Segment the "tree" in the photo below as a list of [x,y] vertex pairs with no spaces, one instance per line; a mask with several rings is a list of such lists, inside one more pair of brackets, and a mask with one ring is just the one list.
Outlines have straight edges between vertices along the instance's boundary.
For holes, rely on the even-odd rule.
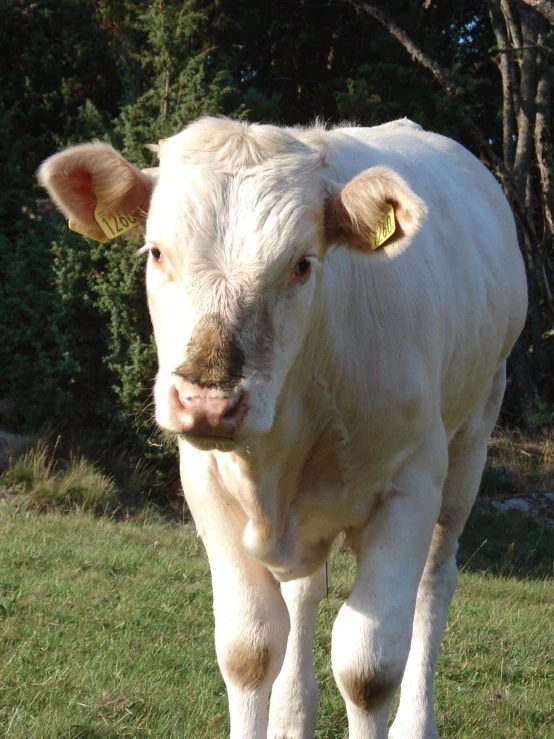
[[551,0],[466,0],[462,3],[404,0],[366,4],[341,0],[274,0],[269,11],[264,3],[215,0],[0,0],[0,151],[6,175],[0,198],[0,364],[0,392],[16,395],[22,424],[28,428],[49,423],[61,428],[73,419],[81,427],[100,428],[107,445],[136,443],[138,429],[144,453],[150,453],[142,408],[148,407],[155,363],[140,263],[132,245],[116,242],[99,245],[72,234],[37,191],[34,173],[41,160],[63,146],[95,137],[111,142],[138,166],[154,166],[156,157],[144,145],[174,133],[199,115],[212,114],[289,124],[310,124],[316,116],[335,124],[344,119],[364,126],[408,115],[426,128],[454,137],[476,152],[503,184],[517,216],[529,277],[531,304],[529,323],[511,364],[516,387],[511,403],[528,426],[547,417],[554,390],[548,368],[552,364],[554,335],[547,335],[552,322],[553,201],[551,129]]

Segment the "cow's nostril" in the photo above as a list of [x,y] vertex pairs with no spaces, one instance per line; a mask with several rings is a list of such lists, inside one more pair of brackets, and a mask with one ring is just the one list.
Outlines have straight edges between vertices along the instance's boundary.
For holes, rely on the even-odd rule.
[[174,385],[170,387],[170,404],[174,406],[177,410],[185,410],[190,403],[191,398],[185,393],[180,391],[179,388]]
[[246,396],[243,392],[240,396],[233,397],[230,401],[228,409],[223,415],[223,419],[228,422],[236,420],[236,419],[243,411],[247,401]]

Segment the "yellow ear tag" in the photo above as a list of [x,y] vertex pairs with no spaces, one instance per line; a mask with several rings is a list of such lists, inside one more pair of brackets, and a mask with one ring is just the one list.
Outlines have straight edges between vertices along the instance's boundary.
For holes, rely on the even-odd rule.
[[118,212],[110,215],[105,214],[103,205],[98,203],[94,212],[95,219],[105,235],[105,238],[101,239],[76,226],[69,218],[68,225],[69,229],[75,232],[102,243],[115,238],[134,228],[137,224],[137,219],[132,216],[122,214]]
[[390,238],[395,232],[396,228],[395,215],[393,206],[389,204],[385,218],[377,225],[371,240],[371,249],[376,250]]
[[104,212],[104,206],[100,203],[98,203],[94,212],[95,219],[107,238],[107,240],[113,239],[134,228],[137,224],[137,219],[132,216],[122,214],[118,212],[107,216]]
[[101,241],[99,242],[104,243],[108,240],[107,238],[99,239],[98,236],[88,233],[81,228],[75,225],[70,218],[68,221],[68,228],[74,232],[92,239],[96,241]]

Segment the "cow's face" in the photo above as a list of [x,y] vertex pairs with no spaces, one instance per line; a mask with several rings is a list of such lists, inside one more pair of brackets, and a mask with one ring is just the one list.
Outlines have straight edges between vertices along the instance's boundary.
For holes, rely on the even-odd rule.
[[143,220],[148,257],[147,280],[148,299],[158,349],[159,367],[155,390],[157,420],[162,427],[183,436],[200,448],[230,449],[272,429],[279,398],[321,306],[324,251],[329,244],[342,244],[370,253],[374,235],[392,204],[397,229],[386,245],[408,243],[424,218],[425,207],[399,176],[386,167],[375,167],[361,173],[342,188],[326,181],[322,152],[283,130],[269,126],[250,126],[230,121],[204,119],[161,144],[159,172],[137,170],[106,144],[76,146],[45,161],[38,175],[60,208],[72,219],[77,230],[97,238],[103,236],[94,214],[100,202],[105,213],[122,212]]
[[320,156],[313,153],[303,157],[281,157],[281,168],[275,161],[234,174],[183,165],[166,144],[161,160],[159,180],[151,204],[146,231],[148,300],[158,349],[159,367],[155,391],[157,421],[162,427],[183,434],[197,446],[226,448],[272,429],[277,401],[291,367],[304,342],[322,272],[324,215]]

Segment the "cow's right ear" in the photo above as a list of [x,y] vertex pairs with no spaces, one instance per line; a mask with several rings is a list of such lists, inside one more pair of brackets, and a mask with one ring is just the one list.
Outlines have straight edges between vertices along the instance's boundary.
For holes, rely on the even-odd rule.
[[145,223],[155,178],[152,171],[142,171],[132,165],[109,145],[101,142],[94,142],[69,148],[47,159],[38,170],[38,178],[60,210],[69,218],[72,229],[99,241],[106,241],[106,236],[97,219],[97,206],[101,207],[106,218],[118,214],[136,219],[140,225]]

